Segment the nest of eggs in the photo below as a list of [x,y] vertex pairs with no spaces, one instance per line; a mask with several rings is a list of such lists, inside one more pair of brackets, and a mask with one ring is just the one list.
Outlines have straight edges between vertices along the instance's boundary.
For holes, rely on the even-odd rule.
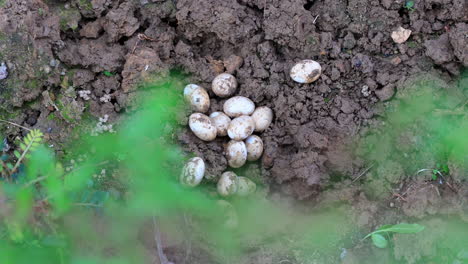
[[[246,97],[240,96],[233,96],[238,86],[236,78],[232,75],[227,73],[223,73],[215,77],[212,83],[212,90],[215,95],[222,98],[230,98],[223,104],[223,112],[216,112],[206,115],[210,106],[210,99],[207,91],[201,86],[194,84],[187,85],[184,89],[184,97],[194,113],[189,116],[189,126],[192,132],[203,141],[211,141],[218,137],[224,137],[228,136],[230,140],[227,145],[225,153],[228,164],[231,168],[240,168],[248,161],[256,161],[263,155],[263,142],[260,136],[253,134],[263,132],[269,127],[273,119],[273,110],[266,106],[256,107],[253,101]],[[256,188],[255,183],[246,177],[240,177],[231,171],[226,171],[220,177],[217,186],[218,193],[222,196],[238,195],[245,196],[255,192]],[[318,62],[311,60],[303,60],[292,67],[290,75],[293,80],[299,83],[312,83],[320,77],[322,69]],[[202,180],[205,172],[205,163],[201,157],[194,157],[187,162],[183,169],[180,179],[181,184],[195,188]]]
[[[229,137],[230,140],[227,145],[225,153],[228,164],[231,168],[240,168],[248,161],[256,161],[263,155],[263,142],[260,136],[253,134],[263,132],[269,127],[273,119],[273,111],[269,108],[264,106],[256,108],[254,102],[247,97],[239,96],[232,96],[237,89],[237,79],[231,74],[224,73],[217,76],[212,83],[212,89],[213,93],[222,98],[226,98],[231,97],[223,105],[223,112],[214,112],[206,116],[206,114],[210,106],[210,99],[206,90],[201,86],[194,84],[187,85],[184,90],[184,97],[195,113],[191,114],[189,118],[189,126],[192,132],[199,138],[204,141],[211,141],[218,137]],[[222,196],[236,195],[245,196],[254,192],[256,188],[255,183],[246,177],[240,177],[231,171],[226,171],[220,176],[217,186],[218,193]],[[189,160],[185,166],[181,175],[180,180],[183,185],[194,187],[198,185],[204,177],[205,165],[203,159],[196,157]]]
[[[187,85],[184,89],[184,97],[194,113],[189,116],[189,126],[194,135],[204,141],[211,141],[218,137],[224,137],[228,136],[230,140],[227,145],[225,153],[228,164],[231,168],[240,168],[248,161],[256,161],[263,155],[263,142],[260,136],[256,135],[266,130],[273,121],[273,110],[266,106],[256,107],[253,101],[246,97],[233,95],[237,89],[237,80],[232,74],[223,73],[214,78],[212,85],[212,90],[215,95],[222,98],[230,98],[223,104],[223,112],[216,112],[206,115],[210,107],[210,99],[207,91],[201,86],[194,84]],[[255,192],[256,186],[254,182],[246,177],[237,176],[233,171],[225,171],[220,177],[217,184],[217,192],[223,197],[235,195],[242,196],[247,196]],[[318,62],[311,60],[304,60],[291,67],[290,78],[299,83],[312,83],[320,77],[322,69]],[[185,186],[194,187],[200,184],[205,174],[205,161],[199,157],[195,157],[188,160],[184,167],[180,176],[180,182]],[[230,227],[234,227],[237,223],[237,218],[231,204],[223,200],[219,200],[219,205],[228,211],[229,219],[225,224]]]

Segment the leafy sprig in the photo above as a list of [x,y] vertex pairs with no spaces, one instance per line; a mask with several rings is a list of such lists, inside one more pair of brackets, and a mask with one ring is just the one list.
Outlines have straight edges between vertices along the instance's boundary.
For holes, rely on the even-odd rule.
[[15,172],[21,163],[24,159],[30,157],[29,153],[37,148],[42,142],[43,138],[43,134],[40,130],[36,129],[30,131],[19,145],[22,152],[22,153],[16,150],[14,152],[15,157],[16,155],[17,161],[15,165],[12,169],[10,173],[11,174],[15,173]]
[[30,157],[30,153],[35,150],[39,147],[43,140],[43,133],[37,129],[32,129],[34,130],[29,130],[29,132],[19,144],[19,149],[12,151],[17,160],[15,164],[8,162],[0,161],[0,173],[5,173],[9,176],[13,175],[18,169],[24,160]]
[[390,234],[395,233],[406,234],[417,233],[422,231],[426,228],[424,226],[417,224],[400,223],[395,225],[384,225],[380,227],[374,231],[365,236],[362,240],[364,240],[371,237],[373,244],[377,247],[382,248],[386,248],[388,245],[388,239],[384,236],[385,234],[388,238]]

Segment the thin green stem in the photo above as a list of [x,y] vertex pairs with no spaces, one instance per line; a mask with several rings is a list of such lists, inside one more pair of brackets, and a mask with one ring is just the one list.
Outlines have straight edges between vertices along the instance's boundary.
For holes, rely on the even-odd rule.
[[13,174],[19,166],[26,155],[37,137],[34,134],[34,136],[29,143],[18,160],[17,161],[15,165],[11,171],[11,174]]
[[92,207],[102,207],[104,206],[96,204],[88,203],[75,203],[72,205],[77,206]]
[[47,176],[42,176],[28,182],[29,183],[24,184],[22,188],[23,188],[23,189],[28,187],[36,183],[46,179],[48,178],[48,174]]

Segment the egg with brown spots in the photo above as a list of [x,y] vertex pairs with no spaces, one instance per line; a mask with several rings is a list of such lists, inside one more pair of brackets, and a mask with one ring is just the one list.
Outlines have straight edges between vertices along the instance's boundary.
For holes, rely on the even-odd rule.
[[250,115],[254,112],[255,108],[255,105],[253,101],[246,97],[240,96],[236,96],[229,99],[224,103],[223,108],[224,113],[231,117],[238,117],[244,115]]
[[199,113],[195,113],[189,116],[189,126],[191,130],[196,136],[202,140],[207,141],[211,141],[215,139],[217,134],[217,130],[215,125],[213,124],[211,119],[207,116],[203,114]]
[[217,130],[217,136],[226,136],[228,127],[231,121],[231,119],[225,114],[221,112],[212,112],[209,117],[211,118],[214,125],[216,126]]
[[311,83],[315,81],[320,77],[322,70],[322,69],[319,63],[313,60],[304,60],[300,62],[293,66],[290,72],[290,76],[295,82],[302,83]]
[[247,158],[247,149],[245,143],[242,141],[231,140],[227,145],[226,148],[226,158],[228,162],[228,165],[233,168],[239,168],[243,166],[246,162]]
[[245,139],[253,133],[255,129],[255,123],[252,117],[248,116],[241,116],[232,120],[229,125],[227,131],[229,137],[234,140],[243,140]]
[[262,132],[266,130],[270,125],[273,119],[273,112],[269,107],[263,106],[262,107],[258,107],[253,113],[251,116],[253,119],[255,123],[255,131],[258,132]]
[[238,177],[234,172],[228,171],[222,174],[217,184],[217,188],[218,192],[221,196],[227,196],[235,194],[237,191],[237,183]]
[[256,190],[256,184],[251,180],[245,177],[240,176],[236,179],[238,179],[237,190],[236,195],[241,196],[247,196],[254,193]]
[[179,178],[180,181],[182,185],[186,186],[193,187],[197,186],[202,180],[204,176],[205,172],[205,165],[204,160],[198,157],[194,157],[194,158],[189,159],[183,168],[182,172]]
[[247,150],[247,160],[250,161],[255,161],[259,159],[262,156],[263,152],[263,142],[261,138],[259,136],[255,135],[250,135],[245,141],[246,146]]
[[232,75],[227,73],[222,73],[215,77],[212,83],[212,90],[217,96],[222,97],[227,97],[233,95],[237,88],[237,82],[236,78]]
[[198,112],[203,113],[207,112],[210,106],[210,99],[208,94],[206,90],[200,86],[194,84],[190,84],[185,87],[184,92],[184,97],[189,104],[190,104],[191,108],[194,112]]

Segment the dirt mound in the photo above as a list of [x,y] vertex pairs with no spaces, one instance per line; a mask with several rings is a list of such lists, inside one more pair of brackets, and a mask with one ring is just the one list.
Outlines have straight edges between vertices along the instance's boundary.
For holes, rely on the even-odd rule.
[[[467,66],[466,8],[461,1],[417,1],[412,9],[405,9],[402,1],[312,1],[296,0],[242,1],[221,2],[212,0],[192,1],[68,1],[47,5],[38,0],[32,1],[6,1],[2,10],[0,26],[3,32],[26,34],[30,44],[51,62],[45,74],[53,82],[46,83],[44,77],[30,93],[12,96],[22,100],[2,103],[18,106],[39,96],[45,87],[56,85],[73,88],[71,92],[89,91],[89,99],[71,95],[65,102],[82,101],[89,105],[92,114],[100,118],[106,114],[115,119],[117,114],[132,104],[132,95],[139,80],[149,72],[160,71],[179,66],[192,74],[192,81],[209,88],[211,80],[220,72],[227,71],[234,73],[240,85],[238,94],[249,97],[257,104],[271,107],[276,115],[273,124],[264,134],[265,152],[262,162],[264,175],[284,192],[300,199],[312,197],[329,184],[332,177],[339,175],[356,175],[363,163],[358,159],[354,158],[346,145],[379,111],[375,106],[379,101],[391,100],[408,76],[437,67],[444,76],[456,77],[462,65]],[[179,137],[185,148],[205,158],[212,174],[218,174],[227,168],[225,157],[218,156],[222,149],[221,142],[205,144],[189,133],[184,131]],[[313,84],[297,84],[290,79],[288,73],[294,63],[305,58],[318,60],[323,66],[323,75]],[[396,45],[389,36],[399,25],[414,32],[406,43]],[[210,91],[212,98],[211,111],[220,110],[224,100],[215,97]],[[81,116],[83,108],[63,109],[59,111],[70,112],[67,116]],[[12,66],[10,79],[22,79],[20,68]],[[2,52],[2,60],[13,63],[12,52]],[[63,76],[70,76],[65,82]]]
[[[302,200],[313,199],[325,203],[350,201],[353,205],[352,218],[362,227],[371,228],[384,219],[401,219],[386,209],[398,207],[408,216],[419,218],[438,213],[457,214],[466,219],[466,193],[462,186],[438,187],[425,181],[403,182],[405,172],[402,164],[392,160],[385,166],[374,168],[355,155],[352,143],[363,135],[363,128],[378,125],[389,102],[403,94],[406,80],[423,72],[431,72],[448,81],[458,79],[462,68],[468,66],[468,7],[464,0],[373,1],[369,0],[249,0],[226,1],[208,0],[79,0],[61,1],[8,0],[0,2],[0,64],[5,63],[9,76],[0,82],[0,114],[2,119],[46,131],[46,136],[58,151],[77,121],[89,114],[108,122],[115,122],[136,104],[136,94],[142,93],[137,84],[155,72],[166,72],[173,68],[181,68],[191,76],[189,80],[208,89],[211,99],[210,112],[220,111],[225,100],[215,97],[211,90],[211,82],[218,73],[227,72],[234,74],[239,82],[238,95],[249,97],[258,105],[272,108],[275,116],[271,127],[262,134],[266,149],[260,162],[248,164],[238,172],[268,185],[272,193],[281,193]],[[228,168],[223,152],[226,141],[219,139],[209,143],[203,142],[186,129],[178,135],[179,142],[186,151],[195,153],[206,161],[208,175],[216,177]],[[297,84],[289,76],[290,68],[301,59],[314,59],[322,64],[323,74],[313,84]],[[411,36],[405,43],[396,44],[390,34],[399,27],[412,30]],[[369,190],[350,187],[352,180],[365,175],[371,168]],[[449,163],[450,170],[458,183],[463,182],[467,167]],[[393,194],[381,186],[401,184]],[[397,255],[408,260],[409,256],[400,248],[396,248]],[[369,200],[367,196],[384,200],[385,206]],[[187,116],[179,118],[181,125],[186,125]],[[5,134],[12,135],[19,131],[11,128]],[[401,144],[402,150],[409,144]]]

